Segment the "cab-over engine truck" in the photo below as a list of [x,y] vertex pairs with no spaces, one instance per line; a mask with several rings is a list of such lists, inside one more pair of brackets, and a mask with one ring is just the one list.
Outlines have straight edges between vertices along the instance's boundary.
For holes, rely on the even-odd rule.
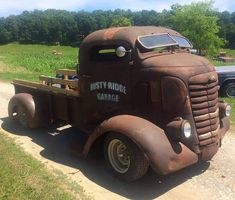
[[[83,131],[86,137],[82,150],[82,154],[85,158],[93,146],[103,149],[106,164],[111,171],[121,179],[132,181],[144,176],[150,165],[157,174],[165,175],[202,161],[210,160],[220,147],[222,139],[229,128],[229,117],[231,108],[227,103],[218,100],[218,78],[214,68],[207,59],[190,53],[191,43],[187,39],[177,32],[163,27],[123,27],[100,30],[87,36],[81,44],[79,58],[80,64],[79,70],[58,70],[57,73],[63,78],[40,76],[41,83],[18,80],[13,81],[16,95],[10,100],[8,109],[10,118],[29,128],[36,128],[49,125],[54,122],[61,120]],[[79,79],[70,79],[76,74]]]

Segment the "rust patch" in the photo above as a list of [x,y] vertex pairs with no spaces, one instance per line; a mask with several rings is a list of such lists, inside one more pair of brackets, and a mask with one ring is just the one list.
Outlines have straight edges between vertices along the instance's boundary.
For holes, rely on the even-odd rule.
[[113,28],[106,30],[104,33],[104,40],[108,40],[112,39],[115,34],[116,33],[122,28]]

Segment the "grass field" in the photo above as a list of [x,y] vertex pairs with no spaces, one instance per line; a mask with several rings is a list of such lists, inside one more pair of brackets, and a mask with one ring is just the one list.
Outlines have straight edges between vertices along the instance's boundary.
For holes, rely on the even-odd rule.
[[12,80],[16,78],[24,79],[29,80],[38,80],[39,74],[50,75],[54,75],[56,69],[67,68],[75,69],[76,64],[77,62],[78,48],[57,46],[35,45],[25,45],[13,44],[4,45],[0,46],[0,80]]
[[54,175],[48,172],[43,165],[38,161],[29,155],[26,155],[19,147],[15,145],[13,141],[0,132],[0,199],[3,200],[13,199],[16,200],[28,199],[37,200],[62,200],[85,199],[89,199],[82,193],[82,188],[75,183],[70,182],[70,181],[61,175],[55,173]]
[[[37,81],[40,74],[49,75],[55,75],[55,70],[65,68],[75,69],[75,67],[78,62],[78,48],[71,47],[57,46],[35,45],[20,45],[16,43],[5,45],[0,46],[0,79],[10,81],[16,78]],[[211,60],[215,66],[228,65],[235,65],[235,63],[225,63],[215,60]],[[228,55],[235,57],[235,50],[225,49],[221,51],[226,51]]]

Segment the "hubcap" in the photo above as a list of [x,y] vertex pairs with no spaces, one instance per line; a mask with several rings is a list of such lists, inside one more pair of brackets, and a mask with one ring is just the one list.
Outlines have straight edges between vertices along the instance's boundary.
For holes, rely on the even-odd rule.
[[115,139],[111,141],[108,146],[108,156],[110,163],[115,170],[120,173],[124,173],[127,172],[130,166],[130,156],[128,152],[127,146],[120,140],[119,139]]
[[25,112],[21,112],[18,114],[18,118],[20,123],[23,127],[27,127],[28,121],[27,122],[27,117]]
[[227,94],[227,96],[231,97],[235,97],[235,85],[233,86],[229,86],[231,87],[227,88],[226,92]]

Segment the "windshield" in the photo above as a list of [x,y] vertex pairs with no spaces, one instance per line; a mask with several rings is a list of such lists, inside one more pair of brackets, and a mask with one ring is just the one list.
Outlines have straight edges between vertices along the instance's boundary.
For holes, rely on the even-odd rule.
[[172,38],[178,43],[180,47],[188,48],[192,48],[192,44],[185,38],[180,36],[175,36],[171,35]]
[[185,38],[180,36],[175,36],[167,34],[169,33],[166,33],[162,34],[156,34],[140,36],[138,38],[139,43],[145,48],[148,49],[152,49],[162,47],[173,46],[177,46],[185,48],[191,48],[192,46],[190,42]]

